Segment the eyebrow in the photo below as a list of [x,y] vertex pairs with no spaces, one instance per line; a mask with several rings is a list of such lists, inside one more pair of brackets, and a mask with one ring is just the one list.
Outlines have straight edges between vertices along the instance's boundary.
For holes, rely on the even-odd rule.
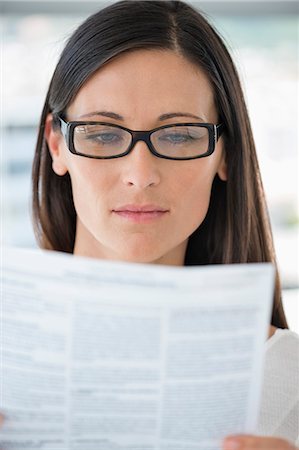
[[[109,111],[97,111],[82,115],[78,118],[88,118],[94,116],[102,116],[110,118],[121,121],[125,121],[124,117],[116,113]],[[193,114],[186,112],[171,112],[173,113],[169,113],[163,114],[158,117],[158,121],[162,121],[173,118],[178,117],[188,117],[204,121],[204,119]]]

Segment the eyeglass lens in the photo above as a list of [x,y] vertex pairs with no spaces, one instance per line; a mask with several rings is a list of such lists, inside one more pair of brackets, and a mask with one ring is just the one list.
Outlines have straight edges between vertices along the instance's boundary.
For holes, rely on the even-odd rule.
[[[126,152],[130,145],[132,140],[131,134],[127,131],[119,128],[101,124],[95,124],[77,125],[74,130],[74,145],[76,152],[89,156],[100,157],[108,157],[120,155]],[[208,151],[209,145],[209,132],[207,128],[196,126],[174,126],[160,129],[152,133],[150,137],[153,146],[156,152],[163,156],[179,158],[187,158],[204,154]]]

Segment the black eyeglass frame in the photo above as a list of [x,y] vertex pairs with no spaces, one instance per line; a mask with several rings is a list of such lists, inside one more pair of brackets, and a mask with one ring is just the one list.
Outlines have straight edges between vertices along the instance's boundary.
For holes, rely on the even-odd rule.
[[[151,153],[160,158],[172,160],[188,160],[197,159],[209,156],[214,152],[217,142],[223,131],[224,127],[222,123],[218,124],[206,123],[178,123],[161,126],[150,130],[138,131],[134,131],[119,125],[113,124],[107,122],[91,121],[73,121],[67,122],[62,117],[57,116],[60,122],[60,128],[66,142],[68,148],[71,153],[77,155],[93,159],[116,159],[125,156],[131,152],[138,141],[142,141],[146,143]],[[207,152],[201,155],[186,157],[171,157],[158,153],[155,149],[150,139],[151,135],[156,131],[167,128],[179,127],[182,126],[192,126],[203,127],[207,129],[209,133],[209,144]],[[125,151],[120,154],[111,156],[99,156],[89,155],[76,151],[74,144],[74,129],[78,126],[83,126],[85,125],[107,125],[127,131],[131,136],[131,142],[126,151]]]

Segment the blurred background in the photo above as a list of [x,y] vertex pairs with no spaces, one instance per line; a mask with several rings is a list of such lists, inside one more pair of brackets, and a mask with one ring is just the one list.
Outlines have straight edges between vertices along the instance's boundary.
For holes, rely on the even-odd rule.
[[[299,51],[299,2],[295,1],[192,1],[188,2],[202,10],[222,35],[237,65],[245,92],[257,148],[269,209],[283,287],[283,301],[291,330],[299,332],[299,253],[299,229],[298,134],[299,116],[298,111]],[[66,41],[76,27],[89,15],[110,3],[101,1],[19,0],[1,1],[1,19],[2,97],[0,114],[1,148],[1,163],[0,167],[1,187],[1,244],[28,247],[36,247],[30,220],[30,174],[39,118],[49,82],[60,53]]]

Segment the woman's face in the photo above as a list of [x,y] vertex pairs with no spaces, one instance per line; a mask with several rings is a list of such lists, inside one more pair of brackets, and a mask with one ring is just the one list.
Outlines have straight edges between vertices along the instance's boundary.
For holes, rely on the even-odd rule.
[[[211,156],[200,159],[181,161],[162,159],[151,154],[145,142],[139,141],[130,154],[117,159],[105,160],[90,159],[70,153],[60,132],[52,130],[50,115],[46,127],[46,136],[53,160],[53,169],[59,176],[69,172],[71,178],[75,208],[77,213],[77,227],[74,253],[93,257],[138,262],[183,265],[188,238],[202,222],[208,210],[212,183],[217,172],[223,181],[227,177],[221,138],[217,143],[215,151]],[[80,90],[67,111],[67,120],[90,120],[118,124],[133,130],[147,130],[164,125],[186,122],[199,122],[218,123],[212,89],[206,76],[199,68],[174,52],[157,50],[139,50],[117,57],[95,73]]]

